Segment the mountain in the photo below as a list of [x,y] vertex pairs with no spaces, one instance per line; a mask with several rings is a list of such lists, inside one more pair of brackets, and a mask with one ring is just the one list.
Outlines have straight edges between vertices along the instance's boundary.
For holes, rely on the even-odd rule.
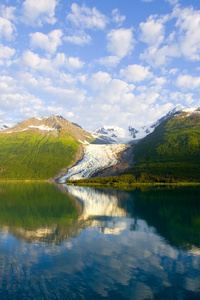
[[152,174],[158,176],[171,176],[184,180],[200,180],[200,109],[187,109],[175,113],[171,116],[160,123],[151,134],[148,135],[137,144],[134,149],[134,153],[135,167],[127,172],[137,175],[144,173],[148,174],[147,177]]
[[0,124],[0,131],[2,131],[10,128],[12,126],[9,124]]
[[125,143],[130,141],[131,140],[131,136],[122,128],[117,126],[110,126],[104,125],[99,127],[92,132],[92,134],[95,139],[95,143],[104,144],[121,143]]
[[81,157],[81,149],[83,144],[87,144],[93,140],[91,134],[76,126],[60,116],[52,116],[48,118],[32,118],[22,122],[16,126],[0,132],[0,179],[47,179],[53,176],[55,176],[57,171],[68,166]]
[[155,128],[164,121],[180,111],[183,108],[179,105],[178,105],[164,116],[150,126],[142,126],[136,125],[132,126],[132,125],[127,126],[127,130],[117,126],[111,126],[103,125],[94,130],[92,134],[96,139],[96,143],[108,143],[126,143],[130,142],[134,140],[138,140],[143,138],[154,131]]

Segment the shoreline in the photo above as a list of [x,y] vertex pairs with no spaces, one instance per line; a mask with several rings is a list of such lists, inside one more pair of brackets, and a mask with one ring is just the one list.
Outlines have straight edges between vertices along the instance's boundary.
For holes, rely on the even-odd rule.
[[61,184],[61,185],[64,184],[78,186],[108,186],[110,187],[114,186],[118,187],[123,185],[124,186],[129,186],[148,185],[153,185],[151,186],[160,185],[200,185],[200,182],[186,182],[182,181],[178,182],[135,182],[132,184],[127,184],[125,183],[120,185],[114,184],[104,183],[106,184],[98,183],[82,183],[84,182],[76,183],[78,182],[74,183],[69,181],[69,182],[60,183],[50,179],[0,179],[0,183],[3,182],[43,182]]

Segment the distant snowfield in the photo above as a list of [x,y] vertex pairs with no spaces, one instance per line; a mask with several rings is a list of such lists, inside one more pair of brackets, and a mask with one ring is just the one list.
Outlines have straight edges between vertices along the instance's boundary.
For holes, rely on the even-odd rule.
[[72,180],[76,180],[88,178],[91,178],[92,175],[98,171],[114,165],[118,163],[117,157],[118,153],[126,149],[128,145],[124,144],[114,144],[104,145],[106,144],[100,145],[96,144],[94,145],[90,144],[90,145],[85,146],[85,149],[83,158],[78,164],[73,167],[69,169],[65,175],[59,179],[59,182],[62,183],[66,182],[68,179]]

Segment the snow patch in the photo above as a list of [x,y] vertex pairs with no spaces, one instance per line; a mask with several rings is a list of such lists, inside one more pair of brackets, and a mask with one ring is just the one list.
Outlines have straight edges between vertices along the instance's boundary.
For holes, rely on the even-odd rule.
[[81,144],[85,145],[89,145],[89,141],[88,143],[85,139],[84,141],[78,140]]
[[53,128],[43,125],[38,126],[30,125],[29,128],[34,128],[42,130],[51,131],[55,130],[57,128]]
[[196,110],[197,109],[192,107],[188,107],[181,110],[184,112],[195,112]]

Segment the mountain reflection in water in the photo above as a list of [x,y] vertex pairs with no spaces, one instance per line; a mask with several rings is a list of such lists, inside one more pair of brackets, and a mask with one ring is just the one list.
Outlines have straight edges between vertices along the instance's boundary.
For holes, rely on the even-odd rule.
[[200,191],[198,187],[154,189],[127,191],[109,190],[61,185],[56,186],[45,183],[19,184],[0,184],[0,299],[102,299],[106,297],[110,299],[199,299],[200,293],[200,282],[199,278],[200,262],[199,231],[199,207]]
[[81,218],[86,220],[90,216],[110,216],[115,217],[113,216],[123,217],[131,215],[124,207],[120,207],[121,203],[131,199],[130,194],[125,192],[114,190],[110,190],[106,191],[101,189],[93,189],[86,187],[76,186],[78,187],[63,185],[66,189],[68,193],[74,196],[78,199],[83,203],[83,212]]

